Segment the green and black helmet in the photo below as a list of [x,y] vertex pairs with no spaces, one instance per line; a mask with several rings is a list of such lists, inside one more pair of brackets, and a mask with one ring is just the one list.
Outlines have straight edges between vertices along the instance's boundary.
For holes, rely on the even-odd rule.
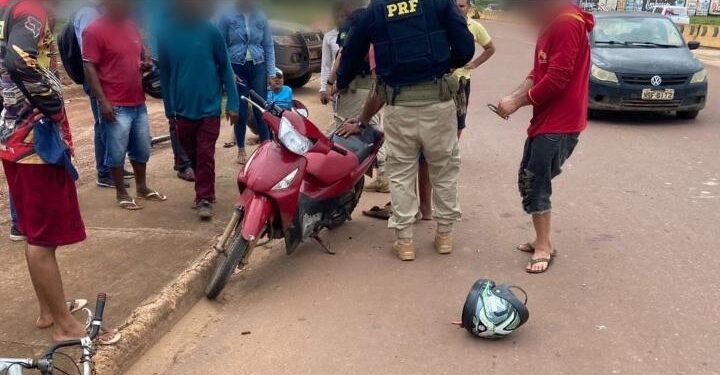
[[[493,280],[481,279],[474,284],[469,293],[464,306],[462,316],[462,326],[473,335],[483,338],[497,339],[508,335],[528,321],[529,317],[529,312],[526,306],[527,300],[527,295],[524,290],[516,286],[506,284],[496,285]],[[511,289],[516,289],[522,292],[526,298],[524,302],[517,298]]]

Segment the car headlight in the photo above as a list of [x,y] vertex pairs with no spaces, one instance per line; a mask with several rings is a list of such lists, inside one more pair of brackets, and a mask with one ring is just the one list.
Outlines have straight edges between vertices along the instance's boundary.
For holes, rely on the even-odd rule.
[[691,80],[690,83],[700,83],[704,82],[707,78],[707,73],[706,69],[703,68],[703,69],[697,72],[693,75]]
[[279,182],[272,188],[272,191],[277,191],[286,189],[290,187],[299,171],[300,170],[296,168]]
[[594,64],[593,64],[591,68],[591,76],[598,80],[607,82],[618,83],[618,79],[617,75],[613,72],[605,70],[601,68]]
[[281,119],[278,137],[280,141],[288,150],[297,155],[303,156],[308,153],[313,144],[311,140],[299,133],[293,126],[287,118],[284,117]]

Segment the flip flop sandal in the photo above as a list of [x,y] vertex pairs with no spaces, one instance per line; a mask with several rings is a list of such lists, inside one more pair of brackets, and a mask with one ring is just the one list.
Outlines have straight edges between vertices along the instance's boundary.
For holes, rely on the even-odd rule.
[[536,264],[543,263],[547,263],[547,267],[544,270],[538,271],[526,268],[526,272],[532,274],[539,274],[547,272],[550,268],[553,262],[554,258],[552,257],[550,258],[545,258],[531,259],[528,266],[532,266]]
[[[122,336],[117,329],[109,329],[101,327],[100,333],[96,340],[99,345],[110,346],[118,343],[122,337]],[[89,333],[92,323],[94,319],[94,315],[92,311],[88,308],[83,308],[82,311],[86,313],[85,327],[85,331]],[[103,337],[108,335],[108,334],[112,335],[109,337]]]
[[[534,246],[530,243],[527,243],[516,246],[516,250],[527,253],[533,253],[535,250]],[[551,254],[552,257],[556,257],[558,253],[558,252],[555,248]]]
[[137,197],[148,201],[158,202],[162,202],[167,201],[168,197],[156,191],[154,191],[147,194],[140,196]]
[[79,311],[86,307],[88,305],[88,301],[85,299],[77,299],[70,301],[66,301],[66,305],[71,314]]
[[389,220],[392,214],[392,209],[387,207],[387,206],[382,208],[377,206],[375,206],[370,209],[371,210],[363,211],[363,215],[374,218],[385,220]]
[[105,346],[111,346],[117,344],[122,338],[121,333],[116,329],[106,329],[102,328],[100,334],[96,339],[98,345]]
[[134,199],[130,199],[130,200],[125,199],[117,202],[118,206],[123,209],[127,210],[132,211],[142,210],[144,208],[142,206],[138,205]]
[[225,148],[232,148],[236,146],[237,145],[236,142],[225,142],[223,146]]

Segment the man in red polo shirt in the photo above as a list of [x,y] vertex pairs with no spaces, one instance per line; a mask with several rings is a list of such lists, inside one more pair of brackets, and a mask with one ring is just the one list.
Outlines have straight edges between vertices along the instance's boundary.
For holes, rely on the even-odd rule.
[[588,91],[590,63],[590,49],[588,35],[594,25],[594,18],[567,0],[526,1],[522,8],[541,31],[537,41],[533,69],[521,86],[512,93],[501,100],[498,106],[500,116],[509,116],[522,106],[533,105],[533,113],[519,174],[519,189],[523,199],[524,210],[532,216],[536,235],[536,241],[518,246],[518,250],[534,253],[525,271],[532,273],[544,273],[552,263],[555,255],[551,239],[551,209],[552,179],[561,173],[561,167],[571,155],[578,142],[579,135],[587,126]]
[[144,200],[162,202],[168,198],[164,195],[148,186],[146,171],[151,152],[149,122],[142,81],[142,72],[152,68],[152,64],[145,55],[140,30],[130,17],[133,11],[134,2],[125,0],[102,0],[103,15],[90,24],[83,34],[83,46],[82,50],[86,79],[98,101],[100,113],[100,128],[106,144],[105,164],[110,168],[110,173],[115,185],[117,205],[126,210],[138,210],[143,208],[129,193],[124,185],[124,162],[126,153],[131,163],[135,176],[137,197]]

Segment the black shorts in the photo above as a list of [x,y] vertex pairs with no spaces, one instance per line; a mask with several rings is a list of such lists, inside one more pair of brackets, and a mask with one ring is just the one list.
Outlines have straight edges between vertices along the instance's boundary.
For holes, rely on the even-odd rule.
[[579,141],[579,133],[572,134],[545,134],[532,138],[528,138],[525,144],[524,153],[519,172],[518,184],[525,212],[529,214],[541,214],[551,211],[552,179],[560,174],[562,166],[572,154]]

